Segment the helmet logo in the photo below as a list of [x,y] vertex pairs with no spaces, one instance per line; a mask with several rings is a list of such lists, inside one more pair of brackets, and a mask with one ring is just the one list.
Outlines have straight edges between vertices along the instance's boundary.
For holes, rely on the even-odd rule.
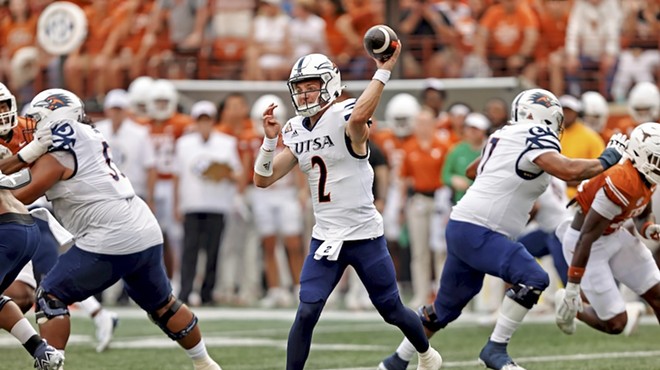
[[73,103],[70,98],[63,94],[54,94],[45,98],[45,99],[34,104],[35,107],[42,107],[51,110],[55,110],[59,108],[70,106]]
[[642,142],[645,142],[646,139],[651,137],[652,135],[648,133],[647,134],[644,130],[640,130],[643,136]]
[[559,106],[559,103],[554,99],[550,97],[545,94],[539,92],[532,94],[530,97],[530,101],[532,104],[536,104],[541,105],[547,108],[549,108],[552,106]]

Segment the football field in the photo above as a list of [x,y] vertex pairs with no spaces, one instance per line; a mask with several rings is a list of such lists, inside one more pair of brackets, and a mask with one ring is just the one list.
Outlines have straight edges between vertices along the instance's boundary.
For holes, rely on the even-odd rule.
[[[645,316],[636,333],[630,337],[606,335],[580,324],[576,335],[566,336],[557,329],[549,315],[530,315],[510,344],[510,354],[527,370],[660,370],[660,327],[653,316]],[[95,352],[94,328],[92,321],[75,311],[72,320],[72,337],[66,352],[65,370],[158,370],[192,370],[192,364],[185,354],[154,325],[150,323],[145,314],[134,308],[119,308],[120,322],[110,349],[100,354]],[[230,308],[196,308],[210,353],[225,370],[265,370],[285,368],[286,343],[289,327],[295,314],[294,310],[269,310]],[[396,329],[384,323],[375,312],[329,311],[323,314],[315,332],[314,343],[306,368],[316,370],[375,370],[380,360],[391,353],[399,343],[401,336]],[[445,329],[432,339],[432,344],[444,356],[444,369],[482,369],[475,359],[491,331],[491,326],[480,324],[477,316],[467,314],[449,328]],[[0,336],[0,369],[17,370],[32,368],[32,360],[13,337],[4,332]]]

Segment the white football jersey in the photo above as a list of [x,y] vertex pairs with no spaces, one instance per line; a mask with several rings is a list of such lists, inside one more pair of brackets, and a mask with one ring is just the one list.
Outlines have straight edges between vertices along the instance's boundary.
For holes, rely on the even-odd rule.
[[320,240],[359,240],[383,236],[383,220],[373,204],[372,186],[374,178],[374,173],[368,161],[368,155],[360,156],[353,153],[346,131],[346,126],[355,103],[355,98],[331,105],[311,130],[307,128],[309,119],[298,116],[293,118],[286,123],[282,131],[284,143],[297,158],[300,168],[307,176],[311,192],[316,223],[313,229],[313,237]]
[[54,212],[65,228],[74,235],[76,244],[79,248],[92,252],[106,254],[127,254],[137,252],[163,242],[161,232],[153,214],[142,200],[136,196],[130,181],[113,162],[109,146],[101,133],[89,125],[69,120],[60,120],[53,125],[53,147],[50,151],[57,155],[59,151],[73,155],[75,166],[73,176],[66,180],[59,181],[46,192],[46,197],[52,202]]
[[561,152],[560,140],[549,128],[544,125],[517,124],[505,126],[492,134],[483,150],[475,181],[463,197],[453,209],[450,218],[454,220],[467,222],[479,225],[503,234],[513,239],[521,233],[528,221],[530,212],[535,201],[546,189],[550,181],[550,175],[541,170],[533,161],[541,154],[551,151]]

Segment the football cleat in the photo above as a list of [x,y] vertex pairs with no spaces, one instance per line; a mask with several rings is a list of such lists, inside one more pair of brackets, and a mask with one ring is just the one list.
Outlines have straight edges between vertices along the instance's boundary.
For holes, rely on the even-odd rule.
[[567,321],[562,318],[557,311],[561,304],[564,298],[565,293],[565,289],[560,289],[555,292],[554,298],[555,308],[555,321],[560,330],[566,334],[571,335],[575,333],[576,329],[576,321],[574,318]]
[[409,362],[404,360],[400,358],[396,352],[391,355],[383,360],[378,366],[377,370],[406,370],[408,366]]
[[59,351],[53,347],[49,345],[43,340],[43,344],[38,347],[34,354],[34,368],[41,370],[58,370],[62,369],[64,361],[64,355]]
[[627,314],[628,319],[626,324],[622,333],[625,336],[629,336],[635,332],[641,319],[641,316],[645,313],[646,309],[646,305],[641,302],[631,302],[626,304],[626,308]]
[[209,358],[199,361],[193,361],[194,369],[195,370],[222,370],[221,368],[216,362]]
[[431,347],[430,346],[428,350],[425,354],[418,353],[418,363],[417,370],[439,370],[442,365],[442,358],[440,354],[436,350]]
[[488,340],[487,344],[482,349],[478,360],[482,365],[489,369],[500,370],[526,370],[514,362],[507,352],[507,343],[498,343]]
[[113,336],[115,328],[118,324],[119,319],[117,313],[111,312],[105,310],[101,310],[94,318],[94,320],[96,327],[96,336],[98,343],[96,350],[98,353],[105,351],[109,346]]

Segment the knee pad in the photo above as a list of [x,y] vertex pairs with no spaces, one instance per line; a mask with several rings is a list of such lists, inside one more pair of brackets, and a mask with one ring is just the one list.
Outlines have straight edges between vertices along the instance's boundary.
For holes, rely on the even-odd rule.
[[192,318],[186,327],[178,332],[173,332],[166,326],[169,321],[181,307],[183,303],[180,300],[176,299],[174,303],[159,317],[155,311],[148,313],[150,320],[160,328],[168,337],[174,341],[177,341],[186,337],[194,328],[198,322],[198,318],[192,312]]
[[316,302],[312,303],[301,302],[299,306],[296,314],[297,318],[304,322],[312,322],[316,323],[318,320],[325,304],[325,302],[321,301]]
[[430,331],[436,332],[445,327],[446,325],[439,322],[437,314],[436,315],[434,304],[428,304],[430,305],[423,306],[418,309],[418,314],[421,320],[424,327]]
[[3,295],[0,295],[0,312],[8,302],[12,300],[11,298]]
[[51,319],[61,316],[70,316],[68,305],[56,298],[48,295],[43,288],[39,287],[36,292],[36,309],[35,316],[38,324],[44,324]]
[[520,284],[518,284],[513,286],[506,291],[506,296],[510,298],[518,303],[527,309],[531,309],[538,301],[540,297],[542,290]]

